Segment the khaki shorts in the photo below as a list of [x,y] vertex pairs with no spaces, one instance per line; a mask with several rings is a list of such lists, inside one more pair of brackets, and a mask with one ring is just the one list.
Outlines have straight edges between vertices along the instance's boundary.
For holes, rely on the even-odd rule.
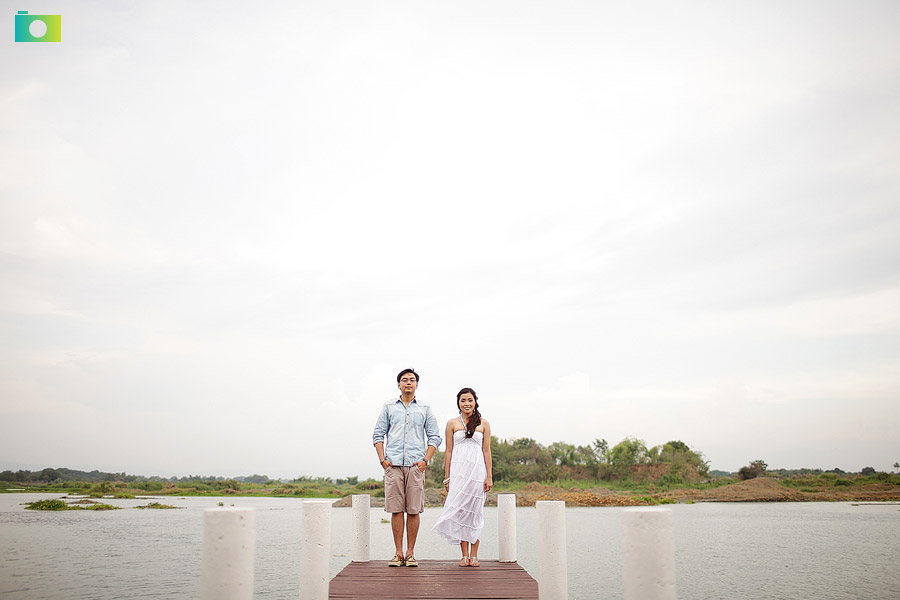
[[406,467],[400,466],[392,466],[385,470],[384,480],[385,484],[385,512],[398,513],[418,514],[424,512],[424,488],[425,472],[420,470],[417,466]]

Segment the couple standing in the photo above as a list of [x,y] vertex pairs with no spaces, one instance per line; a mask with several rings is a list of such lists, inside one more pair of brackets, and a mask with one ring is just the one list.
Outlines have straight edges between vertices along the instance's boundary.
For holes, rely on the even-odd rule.
[[[420,513],[424,511],[424,490],[425,470],[441,443],[437,422],[429,405],[417,401],[415,394],[420,376],[412,369],[405,369],[396,376],[401,397],[385,403],[375,425],[373,442],[385,474],[385,511],[392,514],[391,523],[396,552],[388,564],[393,567],[418,567],[414,550],[420,522]],[[432,529],[453,544],[459,544],[462,554],[459,566],[480,566],[477,556],[483,522],[483,509],[486,493],[493,487],[490,442],[490,425],[479,413],[476,393],[470,388],[464,388],[457,393],[458,416],[448,421],[445,432],[447,443],[444,460],[444,484],[447,494],[442,514]],[[403,553],[404,524],[406,529],[407,551]]]

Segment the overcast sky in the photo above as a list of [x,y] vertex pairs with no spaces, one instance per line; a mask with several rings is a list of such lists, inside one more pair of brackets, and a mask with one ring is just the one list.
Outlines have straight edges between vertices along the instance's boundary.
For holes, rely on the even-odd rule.
[[[63,467],[153,475],[380,476],[370,437],[380,405],[397,394],[395,374],[411,365],[422,375],[417,397],[432,405],[441,425],[456,414],[455,393],[473,386],[496,437],[579,444],[636,436],[652,446],[679,439],[706,455],[714,469],[735,470],[757,458],[776,468],[893,469],[900,446],[900,2],[794,2],[359,2],[7,2],[0,73],[0,469]],[[62,43],[26,44],[12,41],[14,13],[62,14]]]

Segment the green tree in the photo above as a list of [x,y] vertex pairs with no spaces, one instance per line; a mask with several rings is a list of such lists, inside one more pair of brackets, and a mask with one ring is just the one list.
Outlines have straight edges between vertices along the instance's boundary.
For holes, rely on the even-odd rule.
[[558,475],[560,469],[549,450],[531,438],[516,438],[509,440],[504,440],[493,438],[491,444],[493,459],[493,474],[495,482],[504,481],[546,481],[555,479]]
[[60,472],[56,469],[48,468],[44,468],[40,473],[37,480],[45,482],[50,482],[58,480],[61,476]]
[[609,451],[610,464],[614,472],[620,475],[629,472],[632,466],[649,462],[649,456],[648,449],[644,441],[633,437],[627,437]]
[[444,469],[444,452],[437,450],[433,456],[431,464],[426,470],[426,487],[430,487],[434,488],[443,489]]
[[673,440],[665,443],[659,450],[655,462],[668,463],[679,466],[684,465],[692,465],[700,475],[705,477],[709,477],[709,465],[702,453],[692,451],[687,444],[679,440]]
[[576,466],[577,462],[576,447],[572,444],[561,442],[554,442],[549,447],[550,453],[556,464],[562,466]]
[[594,441],[593,445],[595,452],[599,457],[602,461],[608,461],[608,457],[609,447],[608,442],[604,439],[599,439],[599,438]]
[[610,466],[609,443],[604,439],[599,439],[599,438],[594,441],[593,446],[594,453],[598,461],[598,477],[601,472],[601,466],[603,467],[602,472],[605,474],[609,474]]
[[591,446],[579,445],[575,449],[576,464],[585,468],[589,475],[596,478],[598,476],[599,466],[599,460],[595,450]]

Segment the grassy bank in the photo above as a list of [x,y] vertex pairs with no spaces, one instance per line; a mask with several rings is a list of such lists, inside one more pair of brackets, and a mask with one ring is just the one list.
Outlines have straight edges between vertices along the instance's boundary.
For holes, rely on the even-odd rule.
[[[316,498],[339,498],[354,494],[370,494],[376,497],[383,497],[383,485],[381,480],[370,479],[353,484],[317,481],[292,483],[270,482],[265,484],[253,483],[242,483],[232,480],[213,480],[172,483],[146,482],[139,484],[120,482],[90,483],[86,482],[42,483],[25,486],[0,484],[0,492],[14,487],[18,493],[59,493],[100,498],[106,497],[127,498],[142,496],[250,496]],[[697,483],[654,481],[564,479],[539,483],[556,488],[584,490],[603,489],[612,492],[626,492],[638,495],[651,495],[678,489],[711,490],[738,483],[734,478],[717,478]],[[900,475],[881,473],[877,475],[843,477],[830,473],[777,478],[782,485],[804,492],[820,492],[830,490],[849,490],[867,487],[874,484],[886,484],[900,486]],[[496,483],[494,491],[500,493],[513,493],[521,490],[533,482],[523,481],[506,481]]]
[[253,483],[242,483],[235,480],[201,480],[177,483],[152,481],[140,482],[121,482],[107,481],[96,483],[76,481],[71,482],[22,484],[18,482],[7,484],[0,482],[0,492],[23,493],[59,493],[73,495],[82,495],[95,498],[111,497],[120,498],[132,498],[140,496],[252,496],[318,498],[339,498],[353,494],[370,494],[374,496],[383,496],[383,482],[371,479],[351,485],[345,482],[340,484],[318,480],[306,482],[286,483],[271,481],[265,484]]
[[[370,494],[375,497],[383,497],[383,482],[372,478],[361,482],[354,478],[334,481],[328,478],[304,478],[289,482],[269,480],[255,482],[242,482],[235,479],[212,478],[171,481],[148,480],[128,481],[5,482],[0,480],[0,492],[55,493],[86,496],[96,498],[132,498],[140,496],[248,496],[314,498],[340,498],[355,494]],[[651,496],[678,490],[710,491],[740,483],[735,478],[725,477],[692,482],[663,476],[655,480],[625,478],[611,479],[563,478],[540,482],[544,486],[566,491],[590,491],[615,494],[626,493],[637,496]],[[874,486],[900,486],[900,474],[878,473],[871,475],[827,473],[801,474],[771,478],[787,488],[798,492],[817,493],[863,491]],[[496,481],[494,491],[500,493],[517,493],[536,482],[514,480],[510,481]],[[429,479],[425,486],[442,490],[442,485]]]

